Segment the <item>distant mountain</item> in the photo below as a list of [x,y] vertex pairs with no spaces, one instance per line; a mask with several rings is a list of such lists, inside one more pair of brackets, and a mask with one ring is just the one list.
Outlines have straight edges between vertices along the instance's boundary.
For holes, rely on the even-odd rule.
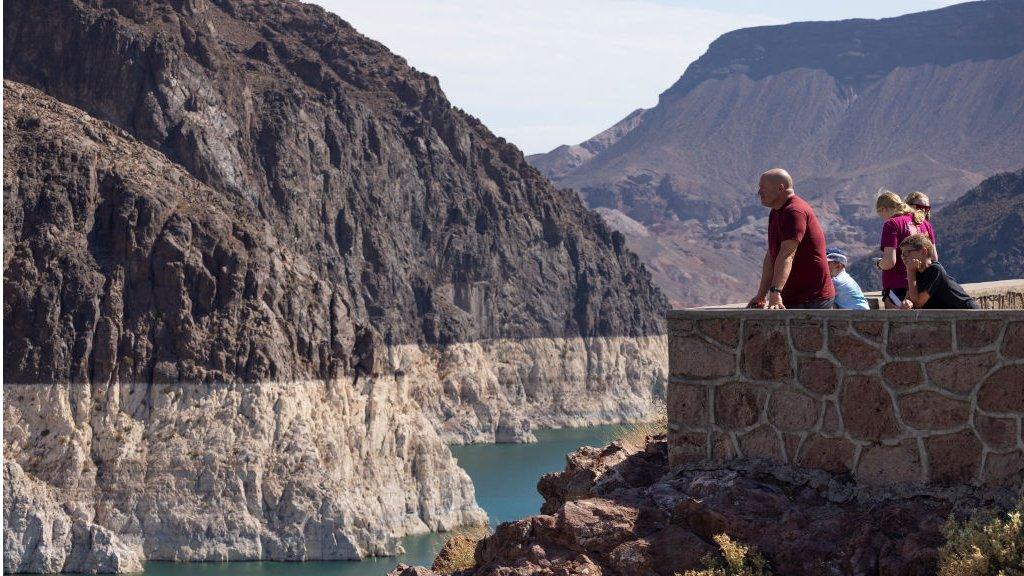
[[739,301],[753,294],[763,253],[766,213],[755,196],[757,174],[775,165],[789,169],[796,179],[796,190],[814,204],[831,243],[844,246],[853,256],[864,256],[876,242],[880,224],[872,209],[874,196],[881,186],[901,192],[926,190],[937,207],[950,202],[991,174],[1019,168],[1024,145],[1024,1],[990,0],[887,19],[800,23],[738,30],[721,36],[660,98],[657,106],[644,112],[638,124],[601,152],[583,159],[567,173],[558,171],[560,149],[528,159],[561,186],[575,188],[591,207],[616,210],[642,225],[649,234],[640,237],[623,228],[630,247],[639,253],[675,306]]
[[1013,172],[1003,173],[989,178],[938,213],[935,220],[943,234],[938,238],[942,249],[939,257],[950,274],[962,282],[979,282],[1024,276],[1024,169]]

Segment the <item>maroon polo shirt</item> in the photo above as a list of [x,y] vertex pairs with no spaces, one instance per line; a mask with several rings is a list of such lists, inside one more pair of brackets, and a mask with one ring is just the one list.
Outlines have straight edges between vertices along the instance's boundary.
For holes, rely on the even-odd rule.
[[792,306],[835,297],[835,291],[828,268],[826,257],[826,245],[824,235],[812,208],[806,201],[794,194],[781,208],[771,210],[769,216],[768,239],[768,251],[773,267],[779,253],[782,241],[796,240],[798,244],[791,271],[781,295],[784,305]]

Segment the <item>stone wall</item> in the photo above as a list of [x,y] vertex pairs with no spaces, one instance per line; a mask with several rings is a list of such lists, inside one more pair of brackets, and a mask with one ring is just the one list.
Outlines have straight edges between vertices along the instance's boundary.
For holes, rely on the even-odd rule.
[[669,313],[669,369],[668,404],[670,457],[672,465],[738,458],[762,458],[852,474],[864,484],[946,484],[1007,485],[1019,490],[1024,478],[1024,440],[1021,435],[1024,412],[1024,310],[951,311],[820,311],[688,310]]

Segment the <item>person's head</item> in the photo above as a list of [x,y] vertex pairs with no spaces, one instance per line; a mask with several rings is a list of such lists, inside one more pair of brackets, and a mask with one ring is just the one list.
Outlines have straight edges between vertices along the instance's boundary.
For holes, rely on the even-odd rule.
[[905,202],[914,209],[923,212],[926,220],[930,220],[930,199],[925,193],[918,191],[914,191],[909,194],[906,199]]
[[924,234],[917,233],[909,236],[902,241],[900,245],[901,258],[909,268],[909,262],[914,259],[918,260],[922,264],[917,268],[928,267],[931,263],[931,257],[934,246],[928,236]]
[[759,198],[763,206],[775,209],[781,207],[794,192],[793,183],[792,178],[786,170],[779,168],[773,168],[763,173],[759,179],[759,187],[758,192]]
[[826,258],[831,276],[834,277],[844,271],[848,263],[848,258],[843,251],[837,248],[830,248],[826,250]]
[[914,209],[904,202],[902,198],[893,192],[885,190],[880,193],[876,200],[876,213],[883,219],[888,219],[892,217],[907,214],[913,214],[915,224],[920,224],[924,219],[924,213]]

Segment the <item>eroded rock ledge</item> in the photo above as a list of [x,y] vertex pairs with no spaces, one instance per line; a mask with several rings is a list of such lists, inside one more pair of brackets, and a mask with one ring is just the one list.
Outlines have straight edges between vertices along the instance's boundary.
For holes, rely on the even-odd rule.
[[[670,575],[701,566],[700,557],[717,551],[711,536],[721,533],[758,548],[771,564],[775,573],[788,575],[853,574],[934,575],[938,548],[945,542],[940,529],[950,515],[961,517],[980,507],[1009,507],[1015,498],[1010,490],[957,487],[903,488],[857,486],[850,476],[757,461],[669,469],[665,438],[657,438],[637,453],[616,444],[600,449],[586,447],[568,456],[567,470],[542,477],[537,487],[546,500],[539,515],[500,525],[494,534],[476,545],[475,566],[463,575],[574,574]],[[422,576],[431,572],[402,565],[391,576]]]

